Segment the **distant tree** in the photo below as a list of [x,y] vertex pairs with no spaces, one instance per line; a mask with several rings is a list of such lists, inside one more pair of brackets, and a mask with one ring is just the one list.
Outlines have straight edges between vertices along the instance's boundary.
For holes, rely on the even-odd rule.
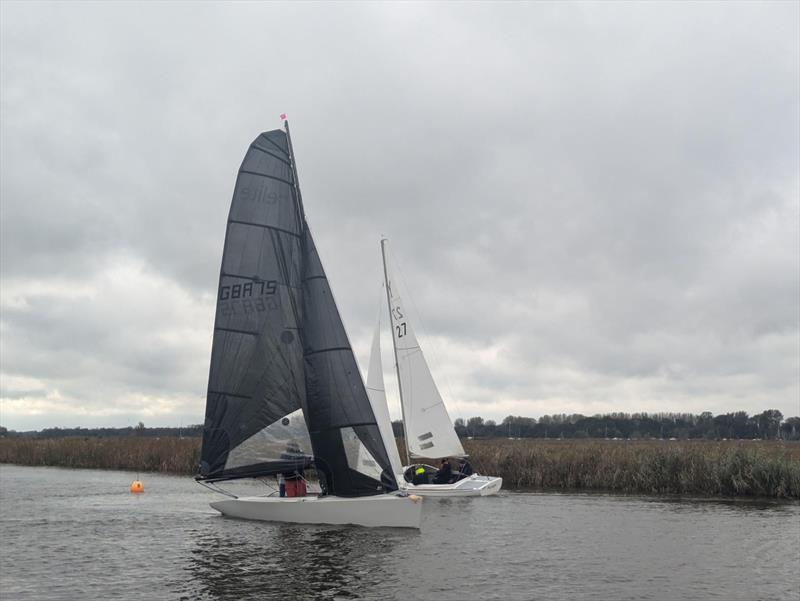
[[483,433],[484,425],[484,421],[482,417],[472,417],[467,420],[466,427],[468,435],[473,436],[481,436]]
[[768,439],[777,438],[780,432],[780,426],[783,416],[779,410],[773,409],[769,409],[754,417],[757,420],[759,433],[762,439]]
[[781,430],[782,438],[786,440],[800,440],[800,417],[789,417],[781,426]]
[[143,422],[139,421],[137,425],[134,429],[136,437],[137,436],[143,436],[145,433],[146,428]]

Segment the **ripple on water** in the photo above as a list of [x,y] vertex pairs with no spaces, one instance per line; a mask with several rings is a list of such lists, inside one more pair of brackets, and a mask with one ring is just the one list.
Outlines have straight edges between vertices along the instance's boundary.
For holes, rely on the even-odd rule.
[[[395,530],[257,523],[220,518],[207,504],[217,497],[188,478],[144,475],[146,493],[138,496],[128,494],[131,473],[59,470],[5,466],[0,470],[2,570],[0,574],[0,599],[201,599],[212,600],[285,599],[390,599],[443,601],[469,599],[697,599],[798,599],[797,575],[800,565],[796,543],[800,532],[800,505],[775,503],[747,505],[671,499],[555,494],[508,494],[482,499],[425,499],[422,533]],[[68,483],[83,482],[85,490],[71,492]]]

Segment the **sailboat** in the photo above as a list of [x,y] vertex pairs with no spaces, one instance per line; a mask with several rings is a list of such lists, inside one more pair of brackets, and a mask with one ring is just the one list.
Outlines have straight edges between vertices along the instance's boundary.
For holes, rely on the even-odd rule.
[[[495,494],[502,488],[502,477],[472,474],[455,481],[435,484],[431,480],[438,470],[434,467],[411,459],[467,458],[466,453],[459,439],[442,398],[434,381],[397,288],[393,283],[387,258],[388,241],[384,238],[381,242],[386,296],[388,304],[406,447],[406,466],[398,469],[400,461],[395,444],[389,453],[396,478],[402,488],[421,496],[485,496]],[[381,415],[380,421],[389,422],[380,353],[380,318],[372,344],[368,377],[368,390],[373,407],[382,405],[385,409],[385,418],[378,408],[374,412]],[[384,440],[392,442],[391,431],[384,433]],[[422,473],[414,484],[414,475],[421,469]]]
[[[284,128],[261,133],[248,148],[238,173],[228,219],[220,273],[199,472],[195,480],[230,497],[211,503],[212,507],[228,517],[283,522],[420,528],[421,499],[400,489],[387,453],[387,443],[380,430],[304,213],[288,122],[284,120]],[[259,496],[238,496],[222,488],[221,482],[242,478],[261,479],[283,473],[299,474],[313,465],[319,478],[321,494],[284,497],[275,492]]]

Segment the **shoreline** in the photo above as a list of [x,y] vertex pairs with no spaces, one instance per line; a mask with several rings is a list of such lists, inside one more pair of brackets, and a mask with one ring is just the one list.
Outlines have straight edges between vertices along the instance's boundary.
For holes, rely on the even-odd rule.
[[[660,502],[719,503],[735,505],[757,504],[795,505],[800,504],[800,498],[757,496],[708,496],[674,493],[663,493],[627,492],[615,490],[599,489],[566,489],[508,488],[504,486],[500,492],[514,494],[569,495],[602,496],[609,496],[625,498],[650,499]],[[95,467],[69,467],[61,465],[35,465],[16,463],[0,462],[0,471],[3,467],[44,468],[63,470],[114,471],[131,474],[150,475],[158,475],[194,479],[191,474],[157,471],[142,471],[134,469],[101,468]],[[312,476],[306,479],[312,485],[318,482],[316,478]]]
[[[749,499],[778,500],[800,500],[800,443],[775,441],[618,441],[596,440],[487,439],[462,441],[477,472],[504,477],[504,491],[555,493],[584,493],[728,500]],[[0,464],[159,473],[192,477],[199,460],[200,438],[178,438],[118,437],[96,438],[67,437],[51,439],[14,438],[0,439]]]

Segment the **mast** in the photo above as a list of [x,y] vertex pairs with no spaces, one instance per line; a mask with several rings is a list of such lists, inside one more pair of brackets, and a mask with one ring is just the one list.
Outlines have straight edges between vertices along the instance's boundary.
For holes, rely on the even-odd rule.
[[302,201],[302,195],[300,190],[299,181],[295,158],[290,133],[288,119],[284,119],[284,124],[287,140],[294,184],[293,188],[294,188],[300,215],[299,216],[300,227],[301,231],[304,231],[306,227],[306,222],[304,209]]
[[[411,465],[407,424],[403,403],[403,394],[396,343],[393,330],[390,330],[392,334],[392,345],[394,354],[399,393],[400,397],[401,413],[403,420],[404,439],[407,465]],[[394,328],[393,319],[390,288],[390,284],[388,276],[386,252],[385,246],[388,241],[386,238],[381,238],[381,247],[387,299],[387,303],[389,311],[389,320],[390,328]]]

